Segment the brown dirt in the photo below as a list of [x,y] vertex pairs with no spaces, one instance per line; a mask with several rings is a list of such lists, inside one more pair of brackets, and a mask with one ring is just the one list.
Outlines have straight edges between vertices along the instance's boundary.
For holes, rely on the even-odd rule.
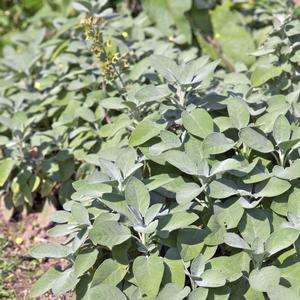
[[[53,259],[40,260],[34,259],[30,256],[30,249],[39,244],[55,240],[47,236],[47,231],[53,225],[48,221],[49,208],[42,213],[32,213],[28,215],[22,216],[21,220],[17,221],[9,221],[5,220],[4,211],[0,208],[0,299],[19,300],[27,300],[32,299],[28,296],[33,283],[52,266],[57,265],[66,265],[67,261],[60,261]],[[48,300],[71,299],[71,293],[65,294],[59,297],[53,296],[50,292],[37,299],[44,300]]]

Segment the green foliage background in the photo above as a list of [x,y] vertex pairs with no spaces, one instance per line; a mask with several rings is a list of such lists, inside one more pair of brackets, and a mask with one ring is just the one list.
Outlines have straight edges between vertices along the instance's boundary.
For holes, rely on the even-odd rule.
[[292,1],[183,1],[175,0],[103,1],[8,1],[2,4],[0,80],[0,145],[1,149],[0,172],[1,196],[8,216],[40,209],[45,201],[51,201],[59,209],[50,217],[57,225],[49,230],[49,235],[54,237],[67,236],[64,243],[42,244],[32,250],[32,256],[38,258],[50,257],[67,259],[70,263],[68,269],[50,268],[32,288],[32,296],[37,297],[51,289],[55,296],[75,289],[75,299],[275,299],[299,299],[299,244],[300,224],[299,187],[300,170],[299,149],[300,141],[299,118],[299,48],[300,26],[296,4]]

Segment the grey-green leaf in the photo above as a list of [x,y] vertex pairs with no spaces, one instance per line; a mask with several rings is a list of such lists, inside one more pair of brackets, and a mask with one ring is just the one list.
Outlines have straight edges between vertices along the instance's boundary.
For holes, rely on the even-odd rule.
[[250,249],[249,245],[238,235],[234,233],[225,233],[224,238],[224,242],[228,245],[235,248],[246,249]]
[[257,66],[251,76],[251,82],[255,88],[256,87],[257,87],[276,77],[277,77],[282,73],[283,69],[280,67],[274,66],[271,64],[264,64],[266,65],[261,65]]
[[35,298],[45,293],[52,288],[52,287],[55,283],[55,282],[60,275],[60,272],[51,267],[52,268],[49,268],[47,272],[42,275],[37,282],[34,283],[32,287],[30,292],[30,296]]
[[16,163],[16,161],[8,158],[0,161],[0,187],[2,187],[8,178],[12,170]]
[[96,119],[94,114],[92,110],[86,107],[81,107],[76,110],[77,115],[84,119],[85,121],[90,122],[95,122]]
[[111,249],[114,246],[122,243],[131,237],[131,233],[129,229],[125,226],[121,224],[116,221],[105,221],[107,222],[103,222],[97,223],[97,226],[95,226],[91,229],[90,233],[90,237],[94,244],[99,244],[105,246],[106,246]]
[[293,228],[283,228],[272,233],[268,239],[267,239],[265,247],[269,254],[272,255],[288,247],[294,243],[298,238],[300,233],[299,232],[299,231]]
[[161,231],[166,231],[170,232],[177,229],[185,227],[191,224],[197,220],[199,218],[197,214],[190,212],[184,211],[180,211],[170,214],[166,215],[160,218],[159,222],[159,226],[158,226]]
[[207,300],[207,296],[208,296],[209,289],[200,287],[199,287],[195,289],[189,294],[188,300]]
[[273,136],[277,144],[279,144],[282,142],[289,141],[291,133],[291,127],[289,122],[285,116],[283,115],[279,115],[275,121],[273,129]]
[[207,269],[201,276],[201,278],[200,280],[196,280],[196,284],[199,286],[204,287],[209,287],[214,288],[224,286],[226,283],[226,278],[224,274],[222,272],[211,269]]
[[291,163],[289,167],[284,168],[276,165],[273,169],[273,175],[274,175],[279,178],[288,180],[292,180],[296,179],[300,177],[300,171],[299,173],[300,167],[300,159],[296,159],[295,161]]
[[71,212],[75,220],[80,224],[90,225],[89,215],[87,210],[82,204],[78,203],[74,203],[71,208]]
[[249,280],[250,286],[255,290],[261,292],[267,292],[278,285],[279,285],[280,276],[280,271],[277,267],[273,266],[263,267],[261,270],[255,269],[250,273]]
[[192,134],[201,138],[204,138],[209,134],[213,132],[213,121],[211,117],[207,111],[201,108],[198,108],[189,113],[185,111],[182,114],[182,118],[183,126]]
[[200,254],[192,261],[190,271],[191,269],[191,275],[195,276],[196,277],[200,277],[204,271],[205,269],[206,260],[205,259],[202,254]]
[[159,291],[162,278],[163,277],[164,267],[162,259],[159,257],[154,255],[150,255],[149,257],[140,256],[135,259],[133,263],[133,273],[138,285],[142,291],[151,297],[155,297]]
[[275,177],[273,177],[265,181],[258,183],[255,187],[255,197],[259,198],[262,197],[274,197],[282,194],[288,190],[291,186],[291,185],[288,181]]
[[286,287],[282,285],[277,285],[268,290],[267,295],[268,293],[269,298],[273,300],[280,300],[284,299],[293,300],[298,300],[299,298],[299,294],[297,294],[295,290],[290,287]]
[[249,122],[250,118],[250,114],[247,105],[243,101],[236,98],[231,98],[228,102],[227,107],[228,113],[232,124],[235,128],[240,129],[247,126]]
[[162,142],[175,148],[180,147],[181,143],[181,142],[178,136],[174,133],[166,130],[162,130],[160,133],[160,136],[162,140]]
[[135,163],[136,159],[137,159],[137,155],[136,151],[132,148],[128,147],[121,150],[116,160],[116,164],[118,168],[122,171],[123,176],[124,180],[126,178],[133,173],[137,168],[141,166],[141,164]]
[[222,133],[215,132],[210,134],[204,139],[203,145],[203,149],[204,151],[207,155],[211,155],[218,154],[226,152],[231,149],[232,149],[235,144],[233,140],[226,138],[226,136]]
[[133,131],[130,137],[128,142],[130,146],[135,147],[133,146],[138,146],[144,143],[154,137],[158,135],[159,135],[160,131],[163,130],[166,125],[167,124],[158,124],[153,122],[148,119],[144,119],[146,120],[141,121]]
[[170,150],[165,153],[165,157],[168,163],[169,163],[177,168],[183,172],[187,174],[193,175],[197,175],[198,171],[197,165],[193,162],[187,154],[183,152],[175,150]]
[[68,268],[61,272],[60,271],[59,277],[55,282],[52,288],[54,295],[58,295],[74,289],[79,280],[76,276],[74,270],[74,268]]
[[262,209],[255,208],[250,210],[246,210],[239,224],[239,230],[242,236],[247,242],[248,244],[252,244],[255,239],[258,238],[263,241],[266,241],[269,236],[271,231],[269,219],[268,220],[267,216]]
[[150,204],[150,195],[147,188],[146,187],[140,180],[134,177],[131,177],[128,182],[125,189],[125,198],[128,204],[132,206],[136,209],[137,209],[144,217]]
[[56,258],[63,258],[68,256],[72,252],[70,247],[66,246],[56,243],[44,243],[46,244],[41,244],[38,246],[32,249],[31,254],[34,258],[43,258],[47,257]]
[[188,287],[181,289],[175,284],[173,283],[169,283],[167,284],[166,284],[157,297],[156,300],[164,300],[168,299],[177,300],[182,300],[186,298],[190,291],[190,288]]
[[175,82],[178,80],[177,78],[179,74],[179,69],[175,62],[169,58],[161,55],[153,55],[151,58],[151,64],[158,73],[164,77],[167,81],[171,82]]
[[197,184],[195,183],[191,183],[191,182],[185,184],[178,189],[176,193],[176,200],[179,204],[189,202],[191,201],[201,193],[203,189]]
[[127,272],[128,267],[112,259],[105,259],[96,270],[93,277],[92,283],[92,287],[101,284],[109,284],[115,286],[119,284],[123,279]]
[[76,256],[74,264],[74,268],[76,276],[79,277],[81,276],[88,270],[93,266],[97,259],[99,251],[96,249],[92,249],[94,250],[85,250],[81,252]]
[[221,199],[229,197],[233,195],[238,194],[238,192],[236,184],[231,180],[224,178],[220,178],[222,179],[212,181],[209,185],[209,187],[208,192],[210,197],[217,199]]
[[120,289],[115,286],[108,284],[100,284],[96,286],[95,286],[88,290],[88,292],[87,296],[88,296],[87,300],[95,300],[93,299],[102,300],[106,300],[110,299],[119,300],[127,300],[127,298],[124,293],[120,291]]
[[208,233],[208,230],[197,228],[185,228],[179,230],[177,238],[177,247],[183,260],[185,261],[189,261],[193,259],[198,256],[199,252],[200,253],[204,246],[204,240]]
[[171,92],[167,85],[160,85],[156,86],[151,84],[146,86],[141,89],[135,94],[135,98],[139,101],[141,102],[145,102],[158,101],[170,95],[172,93]]
[[242,142],[249,147],[259,152],[264,153],[268,153],[274,151],[274,147],[270,140],[267,139],[267,138],[262,131],[248,127],[244,128],[242,128],[240,132],[240,137]]

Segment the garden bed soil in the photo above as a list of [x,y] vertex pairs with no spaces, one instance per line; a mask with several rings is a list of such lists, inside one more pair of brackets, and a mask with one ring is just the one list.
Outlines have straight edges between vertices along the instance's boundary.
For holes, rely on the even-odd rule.
[[[62,266],[66,266],[68,262],[64,261],[58,262],[58,259],[47,259],[41,260],[33,259],[30,255],[30,249],[39,244],[51,241],[60,241],[57,239],[49,238],[46,233],[52,225],[48,218],[50,208],[46,209],[41,213],[32,213],[28,215],[22,215],[19,220],[8,221],[2,208],[0,207],[0,269],[0,299],[19,300],[29,300],[30,289],[34,282],[52,266],[59,264]],[[72,296],[70,292],[60,296],[54,296],[50,292],[37,299],[54,300],[71,299]]]

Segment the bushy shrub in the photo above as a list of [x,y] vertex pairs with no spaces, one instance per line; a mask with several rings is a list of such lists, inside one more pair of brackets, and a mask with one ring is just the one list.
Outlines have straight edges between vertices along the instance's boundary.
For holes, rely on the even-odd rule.
[[[243,73],[243,80],[249,68],[255,69],[255,57],[248,55],[257,45],[261,45],[271,27],[272,14],[293,11],[291,1],[265,3],[261,0],[256,5],[239,2],[224,1],[223,5],[217,5],[217,1],[212,1],[208,6],[201,2],[186,1],[184,17],[178,18],[177,11],[181,6],[180,1],[169,5],[158,6],[145,1],[134,1],[127,7],[126,3],[110,1],[38,1],[24,1],[23,6],[13,1],[2,4],[5,39],[0,67],[1,96],[0,141],[1,154],[0,167],[0,184],[7,214],[11,216],[22,211],[25,207],[28,211],[40,209],[45,200],[49,200],[59,208],[74,192],[72,181],[81,179],[93,169],[93,165],[85,161],[85,156],[90,153],[110,151],[110,147],[126,145],[125,138],[136,123],[142,120],[139,105],[129,106],[121,100],[130,97],[145,83],[153,81],[146,72],[151,65],[150,54],[161,54],[182,63],[198,57],[199,48],[212,59],[220,59],[219,66],[231,71]],[[106,49],[107,57],[97,54],[99,47],[90,35],[85,42],[83,31],[87,29],[87,23],[78,24],[85,14],[94,15],[101,19],[102,49]],[[288,74],[288,67],[279,57],[279,64],[264,74],[265,81],[280,72],[279,83],[286,84],[281,79]],[[265,73],[264,62],[268,65],[272,58],[261,57],[256,64],[260,67],[252,73],[252,82],[254,86],[261,84],[256,78]],[[156,18],[165,12],[166,20],[159,25]],[[128,111],[129,119],[119,112]],[[118,70],[121,61],[126,69]],[[205,22],[197,22],[203,15]],[[222,26],[224,19],[230,26]],[[256,57],[264,52],[255,52]],[[117,13],[110,8],[116,8]],[[293,78],[297,78],[294,71]]]
[[[0,141],[1,152],[0,169],[0,184],[5,204],[9,215],[22,211],[25,206],[28,211],[35,209],[46,200],[50,200],[58,207],[66,201],[74,191],[71,183],[89,172],[93,166],[83,161],[87,154],[102,151],[118,144],[122,145],[121,139],[130,132],[125,128],[132,125],[130,118],[118,113],[129,108],[133,114],[135,109],[120,102],[123,91],[122,84],[139,85],[146,79],[140,77],[149,66],[148,53],[165,53],[174,58],[178,55],[173,43],[167,41],[157,31],[146,37],[146,31],[153,30],[146,17],[132,18],[127,11],[121,11],[122,17],[115,17],[113,11],[104,1],[104,6],[96,3],[92,8],[103,20],[100,31],[104,33],[102,44],[110,54],[109,60],[118,60],[118,55],[126,54],[128,63],[135,64],[132,70],[124,72],[122,82],[118,78],[104,77],[99,68],[99,58],[93,54],[91,42],[85,40],[84,28],[80,24],[80,19],[84,20],[84,16],[71,10],[65,18],[45,6],[29,23],[27,31],[11,33],[11,43],[4,47],[0,67],[1,92]],[[77,3],[74,7],[80,11],[85,9]],[[45,26],[51,17],[50,25]],[[106,88],[102,90],[104,80]],[[117,67],[111,63],[112,68]]]
[[298,20],[280,15],[275,20],[274,29],[261,47],[254,55],[261,57],[249,72],[244,67],[228,74],[218,67],[219,61],[210,62],[206,56],[194,59],[187,55],[179,55],[173,59],[160,55],[152,55],[148,60],[141,76],[145,80],[133,83],[130,78],[136,65],[131,66],[129,74],[123,74],[125,82],[117,98],[110,96],[107,101],[118,113],[100,129],[110,136],[122,128],[121,134],[104,143],[97,154],[86,154],[83,158],[95,168],[88,176],[73,183],[74,192],[70,201],[63,203],[64,210],[53,213],[51,219],[58,224],[49,230],[49,236],[67,236],[65,243],[42,244],[31,251],[34,258],[50,257],[67,259],[71,264],[64,270],[50,268],[33,287],[31,296],[39,296],[50,289],[57,295],[69,290],[75,290],[76,299],[238,299],[299,299],[299,224],[300,220],[299,191],[300,164],[299,155],[300,136],[298,103],[299,87],[297,82],[300,24]]

